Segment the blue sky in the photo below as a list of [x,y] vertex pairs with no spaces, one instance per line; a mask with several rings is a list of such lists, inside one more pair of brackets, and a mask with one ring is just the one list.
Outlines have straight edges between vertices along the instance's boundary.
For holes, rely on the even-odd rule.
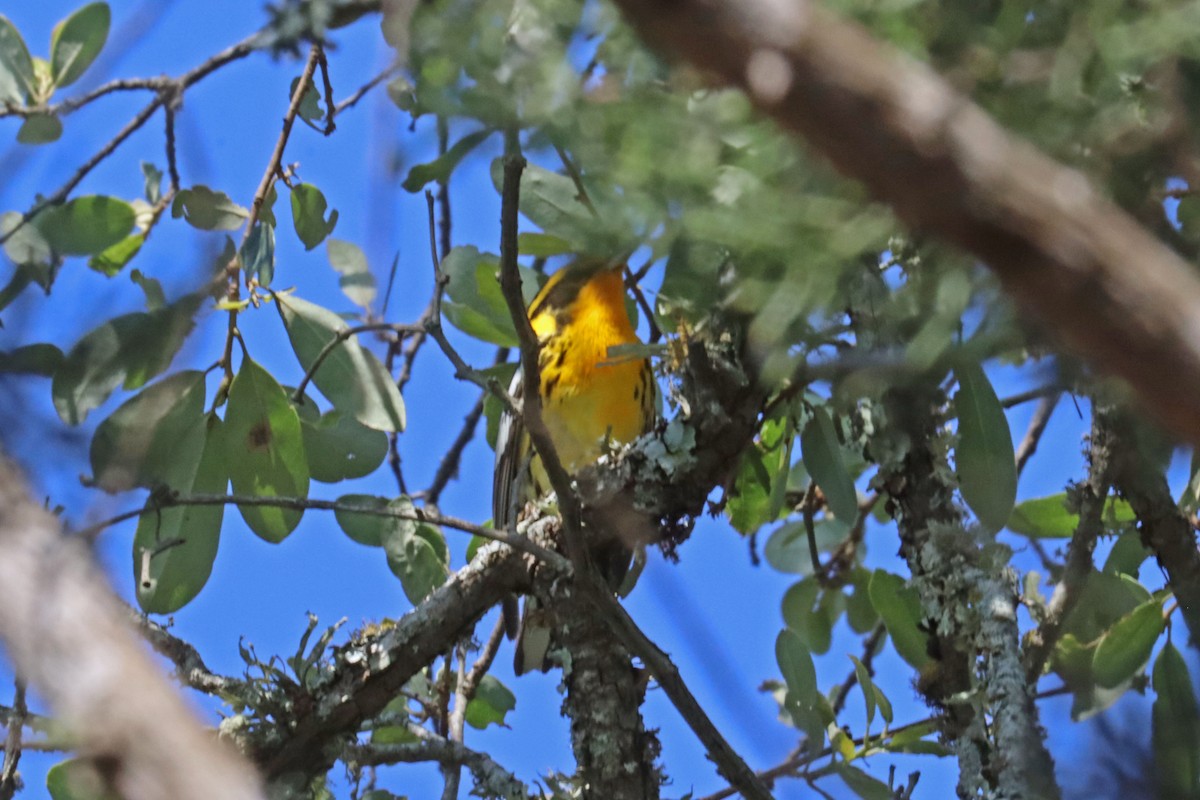
[[[774,641],[781,624],[779,601],[794,577],[751,565],[746,542],[721,521],[702,520],[674,566],[655,555],[628,604],[633,617],[671,654],[716,723],[755,769],[771,767],[795,746],[795,732],[777,722],[775,703],[755,687],[775,676]],[[213,577],[197,599],[174,616],[174,632],[196,645],[214,670],[240,674],[239,637],[254,645],[260,655],[293,653],[311,611],[326,625],[347,617],[348,629],[410,608],[379,550],[359,546],[342,535],[330,515],[311,511],[283,545],[269,545],[249,532],[234,509],[228,509]],[[409,166],[429,159],[434,147],[433,122],[424,118],[410,132],[408,119],[378,90],[339,120],[331,139],[298,125],[284,157],[341,212],[334,236],[362,245],[382,286],[394,254],[400,257],[388,320],[415,321],[432,290],[424,199],[398,187]],[[211,76],[188,92],[177,124],[183,185],[204,183],[248,205],[274,144],[299,62],[256,54]],[[68,96],[111,78],[181,73],[258,28],[266,18],[258,2],[115,1],[109,50]],[[80,486],[91,429],[128,396],[119,393],[87,420],[82,431],[65,431],[51,407],[48,381],[23,388],[3,383],[4,441],[24,462],[38,493],[66,506],[70,522],[82,525],[138,506],[140,496],[106,497]],[[15,144],[16,120],[0,120],[0,211],[21,210],[56,187],[148,100],[146,94],[114,94],[69,117],[62,141],[37,148]],[[0,348],[47,340],[65,348],[113,314],[141,309],[143,297],[126,272],[107,280],[76,259],[66,265],[50,298],[31,290],[3,314]],[[512,678],[507,644],[495,672],[519,697],[509,730],[468,731],[468,745],[488,751],[528,781],[546,770],[571,768],[557,675]],[[409,487],[425,487],[477,394],[473,387],[455,382],[446,361],[431,347],[422,352],[406,396],[410,426],[400,440]],[[133,265],[161,281],[174,298],[203,279],[223,240],[169,219],[159,226]],[[497,250],[499,202],[487,173],[499,143],[492,141],[454,173],[454,244]],[[660,692],[652,691],[644,710],[649,726],[659,728],[670,785],[664,795],[705,794],[722,786],[692,735]],[[1068,399],[1060,407],[1018,490],[1022,499],[1061,491],[1064,477],[1081,478],[1083,421]],[[281,216],[275,285],[338,310],[350,310],[321,247],[307,254]],[[77,192],[141,196],[143,159],[163,168],[162,117],[157,116],[90,175]],[[370,19],[339,32],[329,61],[336,98],[343,98],[385,66],[392,56]],[[479,522],[489,517],[492,453],[481,439],[468,448],[459,480],[444,493],[441,508]],[[286,384],[302,376],[273,308],[243,314],[241,325],[252,355]],[[18,26],[35,55],[46,55],[51,27],[77,4],[47,0],[9,4],[3,11]],[[1064,784],[1078,783],[1062,765],[1077,760],[1088,729],[1067,723],[1068,697],[1041,706]],[[878,679],[896,706],[897,724],[928,714],[910,685],[911,671],[890,649],[877,660]],[[132,602],[131,525],[114,527],[101,538],[100,555],[119,594]],[[954,763],[877,758],[871,764],[881,776],[894,761],[899,775],[921,768],[920,797],[943,798],[951,791]],[[220,353],[226,318],[206,311],[176,364],[210,364]],[[414,798],[434,796],[441,788],[435,767],[403,766],[384,771],[379,785]],[[842,680],[862,647],[842,623],[830,654],[817,661],[822,688]],[[394,494],[394,481],[384,468],[376,476],[342,485],[314,484],[313,496],[333,498],[348,492]],[[898,570],[894,527],[870,531],[868,565]],[[59,757],[27,753],[21,761],[31,798],[44,797],[43,772]],[[993,373],[1001,397],[1034,385],[1013,369]],[[454,336],[467,360],[489,364],[491,349]],[[453,567],[461,566],[467,536],[448,531]],[[1028,404],[1009,415],[1018,440],[1034,407]],[[845,718],[861,729],[862,695],[854,694]],[[808,796],[801,783],[780,783],[779,798]],[[8,667],[0,664],[0,703],[10,698]],[[821,785],[837,797],[850,796],[834,779]],[[489,615],[477,632],[485,637],[495,617]],[[338,796],[347,791],[336,771]]]

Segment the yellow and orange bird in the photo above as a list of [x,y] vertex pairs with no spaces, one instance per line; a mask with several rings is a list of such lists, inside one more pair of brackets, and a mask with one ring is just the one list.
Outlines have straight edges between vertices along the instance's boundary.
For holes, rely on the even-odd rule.
[[[595,462],[611,443],[628,443],[649,430],[654,424],[656,404],[654,380],[648,360],[609,354],[612,347],[640,342],[628,316],[622,264],[582,257],[554,273],[530,304],[527,313],[540,347],[538,360],[543,418],[562,465],[571,474]],[[527,502],[551,491],[547,475],[520,420],[507,412],[501,420],[497,437],[492,516],[497,528],[510,528]],[[514,597],[504,603],[509,635],[517,638],[514,666],[517,675],[534,668],[545,671],[551,633],[534,598],[529,597],[517,629]],[[515,397],[522,393],[523,380],[519,369],[510,390]],[[629,553],[623,552],[620,559],[627,569]]]

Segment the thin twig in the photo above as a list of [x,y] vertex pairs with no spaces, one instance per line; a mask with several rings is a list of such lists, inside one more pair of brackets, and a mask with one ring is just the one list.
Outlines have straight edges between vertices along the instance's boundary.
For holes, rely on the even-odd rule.
[[476,428],[483,414],[485,396],[481,395],[466,416],[463,425],[451,446],[440,461],[433,480],[423,496],[427,503],[436,506],[442,492],[457,472],[462,454],[468,444],[473,441]]
[[18,775],[17,771],[22,751],[22,737],[27,711],[25,694],[26,690],[25,683],[18,677],[14,682],[13,712],[8,721],[8,729],[2,766],[0,766],[0,800],[12,800],[18,788]]
[[1016,452],[1015,458],[1017,473],[1019,477],[1029,460],[1036,451],[1038,444],[1061,397],[1062,392],[1058,391],[1042,397],[1031,419],[1026,432]]
[[323,135],[328,136],[334,132],[336,125],[334,120],[335,114],[335,107],[333,99],[333,90],[330,77],[328,64],[324,49],[320,44],[314,44],[317,52],[318,65],[325,93],[324,97],[327,110]]
[[373,77],[348,97],[335,105],[333,116],[335,117],[357,104],[370,90],[400,71],[401,66],[398,62],[394,62],[385,69]]
[[585,206],[594,218],[599,219],[599,215],[583,183],[581,174],[564,149],[556,143],[554,148],[576,189],[577,194],[575,199]]
[[328,356],[340,345],[359,333],[384,330],[404,335],[417,333],[423,330],[419,323],[415,324],[404,324],[381,322],[371,322],[345,328],[337,332],[334,338],[327,342],[318,354],[298,385],[292,397],[293,402],[299,403],[303,401],[304,391]]

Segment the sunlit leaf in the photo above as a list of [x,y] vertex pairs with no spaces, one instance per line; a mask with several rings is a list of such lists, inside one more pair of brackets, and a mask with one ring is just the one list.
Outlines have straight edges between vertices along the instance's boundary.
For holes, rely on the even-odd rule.
[[1017,480],[1014,450],[1010,431],[1004,411],[982,368],[975,362],[957,365],[954,371],[960,386],[954,402],[958,420],[958,443],[955,453],[956,472],[963,497],[984,527],[996,532],[1007,524],[1015,501]]
[[1155,643],[1165,628],[1161,602],[1156,599],[1141,605],[1115,623],[1100,641],[1093,658],[1093,674],[1098,685],[1105,688],[1114,688],[1129,679],[1147,663]]
[[491,675],[485,675],[478,684],[475,695],[466,706],[465,721],[475,729],[483,729],[492,724],[504,727],[505,715],[516,707],[516,696],[496,678]]
[[88,262],[89,267],[110,277],[118,273],[140,250],[145,240],[145,235],[141,233],[134,233],[91,257]]
[[125,239],[133,231],[137,213],[129,203],[114,197],[91,195],[76,198],[62,205],[49,208],[35,218],[35,223],[54,251],[60,254],[81,256],[99,253]]
[[302,183],[293,187],[291,191],[291,204],[294,226],[297,234],[307,250],[311,250],[327,237],[335,228],[338,218],[338,210],[331,210],[326,219],[327,202],[322,192],[314,185]]
[[912,587],[906,586],[902,578],[880,569],[873,572],[869,585],[869,592],[872,604],[881,617],[897,651],[904,660],[919,670],[930,662],[928,635],[920,628],[924,618],[916,591]]
[[51,39],[51,70],[54,83],[60,89],[76,81],[97,57],[107,40],[112,15],[106,2],[94,2],[80,8],[54,27]]
[[[349,336],[333,347],[312,375],[312,381],[340,412],[351,416],[368,427],[389,432],[402,431],[405,426],[405,406],[395,382],[377,357],[359,344],[356,336]],[[346,322],[333,312],[292,295],[277,297],[278,308],[299,363],[310,372],[326,346],[348,330]]]
[[[270,374],[250,358],[245,358],[230,387],[225,418],[225,442],[233,490],[236,494],[259,497],[306,498],[309,490],[309,480],[300,424],[297,413],[283,389]],[[297,526],[303,514],[302,509],[243,505],[239,509],[248,526],[259,536],[270,542],[280,542]]]
[[743,451],[726,509],[731,525],[741,533],[752,533],[765,524],[778,519],[784,501],[792,447],[795,437],[790,417],[784,416],[764,421],[758,438]]
[[203,185],[196,185],[188,189],[181,189],[173,199],[171,212],[173,218],[183,217],[193,226],[202,230],[235,230],[241,227],[249,217],[249,210],[233,202],[225,193],[213,190]]
[[27,47],[18,30],[6,16],[0,14],[0,105],[10,102],[19,105],[23,105],[37,94],[32,60]]

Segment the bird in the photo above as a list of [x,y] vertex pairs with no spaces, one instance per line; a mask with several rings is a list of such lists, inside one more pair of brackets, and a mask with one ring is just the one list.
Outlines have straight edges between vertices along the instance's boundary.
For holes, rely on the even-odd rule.
[[[553,273],[528,306],[527,313],[537,341],[541,415],[563,468],[571,475],[594,463],[614,444],[627,444],[652,429],[656,418],[656,386],[648,359],[611,352],[611,347],[641,344],[627,311],[623,261],[582,256]],[[493,523],[499,529],[510,529],[527,503],[549,493],[551,487],[546,471],[519,417],[506,410],[498,426],[493,492]],[[532,669],[547,670],[552,627],[535,597],[529,596],[518,622],[515,596],[505,600],[504,613],[508,636],[516,639],[513,670],[518,676]],[[605,578],[616,588],[628,567],[631,553],[623,543],[614,544],[620,552],[596,554]],[[519,401],[524,391],[523,376],[519,367],[510,387],[510,394]]]

